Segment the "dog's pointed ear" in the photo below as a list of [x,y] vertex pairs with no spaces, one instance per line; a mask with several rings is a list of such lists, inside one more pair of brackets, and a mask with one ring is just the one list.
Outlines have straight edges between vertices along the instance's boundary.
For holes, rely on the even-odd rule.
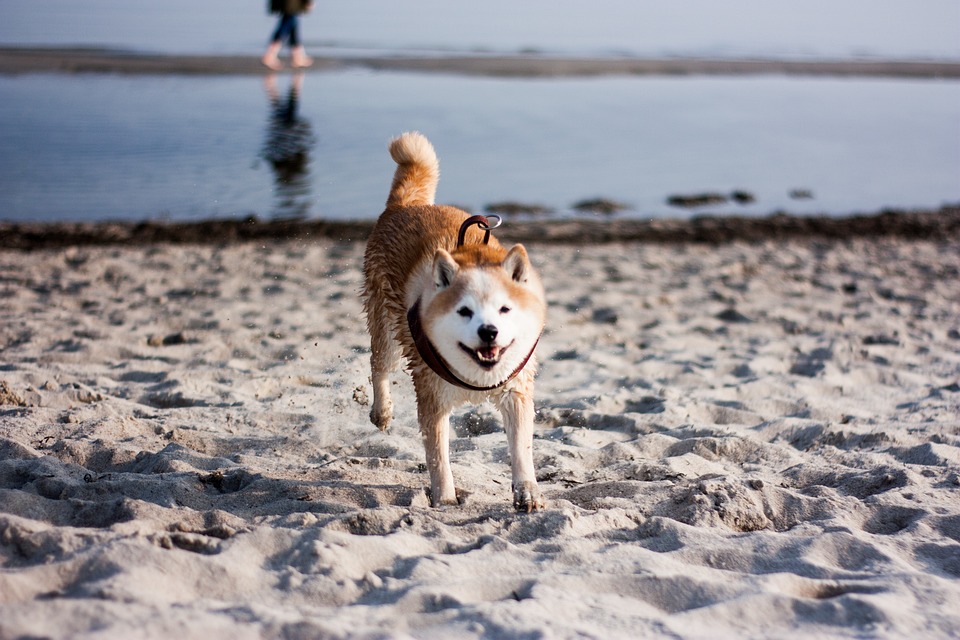
[[449,252],[443,249],[438,249],[435,254],[433,266],[433,277],[434,283],[437,289],[443,289],[447,287],[451,284],[459,269],[459,267]]
[[503,267],[513,280],[519,283],[526,283],[531,266],[529,260],[527,252],[522,244],[517,244],[510,249],[502,264]]

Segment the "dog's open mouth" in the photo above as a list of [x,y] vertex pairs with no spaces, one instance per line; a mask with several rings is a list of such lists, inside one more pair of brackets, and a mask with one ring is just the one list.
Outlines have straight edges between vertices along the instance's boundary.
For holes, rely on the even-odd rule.
[[503,353],[513,344],[512,342],[504,347],[500,347],[492,345],[484,345],[477,347],[469,347],[459,342],[460,348],[468,354],[481,367],[485,369],[490,369],[500,363]]

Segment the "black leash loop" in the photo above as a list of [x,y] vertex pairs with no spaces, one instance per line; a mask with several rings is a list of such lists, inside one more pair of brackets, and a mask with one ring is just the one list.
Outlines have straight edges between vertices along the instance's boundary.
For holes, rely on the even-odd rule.
[[[476,215],[470,217],[464,221],[459,230],[458,237],[457,248],[464,246],[466,232],[470,226],[477,225],[480,229],[485,231],[483,243],[488,244],[491,230],[500,226],[502,222],[502,218],[496,214],[490,214],[490,216]],[[496,220],[492,224],[490,220],[492,218]]]

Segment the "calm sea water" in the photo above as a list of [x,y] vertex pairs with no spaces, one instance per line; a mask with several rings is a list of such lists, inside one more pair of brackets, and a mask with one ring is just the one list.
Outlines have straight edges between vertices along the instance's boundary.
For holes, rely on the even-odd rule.
[[[848,213],[892,206],[935,206],[960,199],[960,82],[753,78],[605,78],[528,81],[393,73],[339,72],[305,74],[293,118],[278,118],[270,87],[260,77],[126,77],[105,75],[0,77],[0,211],[6,219],[186,218],[247,215],[364,218],[378,215],[394,168],[385,148],[389,137],[413,128],[429,134],[441,156],[442,174],[438,198],[478,210],[493,201],[517,200],[567,211],[576,200],[600,196],[630,203],[636,216],[686,215],[664,204],[669,194],[744,189],[757,195],[754,205],[714,207],[710,211],[764,214],[773,211]],[[281,74],[273,90],[281,108],[288,106],[295,77]],[[790,200],[789,191],[811,189],[812,200]]]
[[[777,211],[841,214],[893,206],[934,206],[960,200],[960,82],[763,77],[743,78],[611,78],[518,80],[353,71],[277,75],[271,88],[261,77],[208,77],[33,74],[0,78],[0,219],[200,219],[213,216],[371,218],[381,211],[393,166],[385,150],[389,138],[412,128],[428,133],[441,155],[440,200],[480,210],[490,202],[513,200],[569,212],[574,201],[604,196],[631,205],[630,216],[689,216],[665,203],[669,195],[747,190],[756,196],[754,204],[710,206],[709,212],[759,215]],[[960,2],[806,2],[801,9],[750,2],[645,3],[623,0],[578,3],[498,0],[470,6],[438,0],[413,0],[400,11],[386,0],[322,1],[302,25],[311,50],[333,53],[359,50],[389,52],[536,51],[588,55],[761,55],[775,57],[896,57],[960,59]],[[0,10],[0,44],[111,46],[158,52],[256,53],[272,25],[261,2],[169,0],[141,5],[117,0],[6,2]],[[813,199],[793,200],[791,190],[811,191]]]

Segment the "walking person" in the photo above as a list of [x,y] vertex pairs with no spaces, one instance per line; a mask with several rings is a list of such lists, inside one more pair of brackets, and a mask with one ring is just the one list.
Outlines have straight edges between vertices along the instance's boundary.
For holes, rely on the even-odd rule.
[[307,56],[299,37],[299,15],[310,11],[312,7],[312,0],[269,0],[269,12],[279,14],[278,23],[267,49],[262,58],[263,64],[269,68],[276,71],[282,69],[283,65],[278,57],[284,41],[288,42],[291,52],[291,60],[292,66],[301,68],[310,66],[313,61]]

